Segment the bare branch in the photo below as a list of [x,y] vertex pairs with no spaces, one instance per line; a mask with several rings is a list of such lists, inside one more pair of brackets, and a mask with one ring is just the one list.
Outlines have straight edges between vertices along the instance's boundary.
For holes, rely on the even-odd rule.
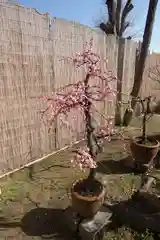
[[160,64],[157,64],[156,66],[149,68],[148,72],[149,71],[148,77],[149,76],[150,79],[159,83],[160,85]]
[[115,23],[115,1],[111,0],[106,0],[106,4],[108,9],[109,22],[114,25]]
[[131,4],[132,0],[128,0],[126,3],[126,4],[123,10],[121,20],[121,24],[119,36],[122,37],[123,34],[126,29],[125,26],[125,21],[128,15],[132,10],[134,7],[132,3]]

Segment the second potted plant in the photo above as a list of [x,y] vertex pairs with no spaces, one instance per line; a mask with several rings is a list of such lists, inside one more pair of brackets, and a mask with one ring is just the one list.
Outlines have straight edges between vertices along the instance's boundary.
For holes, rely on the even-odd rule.
[[152,115],[151,108],[150,103],[151,105],[151,96],[141,99],[139,101],[142,107],[142,115],[143,113],[142,122],[142,135],[139,137],[133,137],[131,141],[130,147],[131,149],[132,155],[134,159],[136,167],[139,166],[152,164],[154,163],[154,159],[156,156],[159,150],[160,144],[157,140],[155,140],[147,135],[146,130],[147,123],[149,119]]

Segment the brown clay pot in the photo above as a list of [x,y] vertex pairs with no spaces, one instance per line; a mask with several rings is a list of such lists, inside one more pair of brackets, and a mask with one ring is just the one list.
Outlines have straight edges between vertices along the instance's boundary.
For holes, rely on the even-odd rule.
[[[153,140],[154,142],[156,140],[160,142],[160,134],[152,134],[154,135],[149,135],[149,139]],[[160,150],[160,145],[159,147],[159,152]]]
[[144,144],[140,143],[141,139],[140,137],[133,137],[131,141],[130,146],[132,154],[132,155],[136,163],[144,164],[148,164],[152,161],[153,161],[157,154],[159,150],[160,145],[159,141],[155,140],[151,139],[153,138],[148,138],[148,141],[152,144]]
[[74,184],[71,190],[72,206],[76,213],[77,212],[81,217],[88,218],[93,217],[99,210],[104,202],[105,192],[105,190],[103,184],[97,180],[93,180],[92,184],[92,188],[95,193],[93,196],[90,196],[82,195],[79,190],[80,189],[87,183],[87,179],[83,179]]

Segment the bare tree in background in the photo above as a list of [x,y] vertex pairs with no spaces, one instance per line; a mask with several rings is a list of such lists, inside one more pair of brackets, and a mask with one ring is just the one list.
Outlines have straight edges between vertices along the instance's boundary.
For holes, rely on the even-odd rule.
[[158,89],[156,90],[160,90],[160,64],[156,64],[156,66],[149,68],[149,78],[154,81],[154,82],[158,84]]
[[138,61],[136,65],[134,81],[133,87],[130,96],[131,94],[131,109],[134,110],[129,112],[127,111],[125,112],[123,120],[123,124],[126,126],[128,126],[132,120],[133,114],[137,104],[137,99],[139,95],[141,88],[143,80],[143,74],[145,66],[146,59],[148,54],[150,42],[151,40],[154,23],[156,11],[158,3],[158,0],[150,0],[149,3],[148,11],[143,38],[141,49]]
[[[157,64],[156,66],[149,68],[149,77],[151,80],[152,81],[155,83],[154,88],[155,90],[160,91],[160,64]],[[154,103],[152,111],[156,114],[160,115],[160,100],[156,100]]]
[[[132,22],[128,20],[128,16],[131,11],[132,11],[134,7],[132,3],[132,0],[127,0],[124,5],[123,2],[123,0],[106,0],[105,3],[108,13],[108,21],[106,22],[101,22],[99,25],[100,29],[107,35],[111,35],[110,34],[120,37],[123,37],[126,30],[130,27],[131,23]],[[129,36],[126,38],[130,39],[133,37]]]

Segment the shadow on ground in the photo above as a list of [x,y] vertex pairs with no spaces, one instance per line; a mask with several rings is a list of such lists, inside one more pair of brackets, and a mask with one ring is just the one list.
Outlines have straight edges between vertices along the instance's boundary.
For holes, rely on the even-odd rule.
[[134,172],[133,170],[133,166],[131,164],[131,159],[128,155],[128,157],[118,160],[105,160],[101,161],[98,163],[97,172],[107,174],[126,174]]
[[117,222],[120,226],[125,225],[137,231],[144,231],[147,229],[152,232],[155,233],[160,233],[159,223],[160,219],[160,213],[156,211],[155,210],[152,206],[146,205],[148,204],[144,201],[137,201],[133,199],[128,199],[130,200],[120,202],[116,204],[111,207],[111,211],[113,212],[113,221]]
[[69,230],[65,227],[63,222],[64,216],[64,211],[61,209],[57,209],[39,208],[35,208],[37,209],[33,209],[25,215],[21,221],[21,226],[22,230],[26,235],[31,236],[38,237],[46,236],[55,237],[59,239],[71,239],[71,234]]

